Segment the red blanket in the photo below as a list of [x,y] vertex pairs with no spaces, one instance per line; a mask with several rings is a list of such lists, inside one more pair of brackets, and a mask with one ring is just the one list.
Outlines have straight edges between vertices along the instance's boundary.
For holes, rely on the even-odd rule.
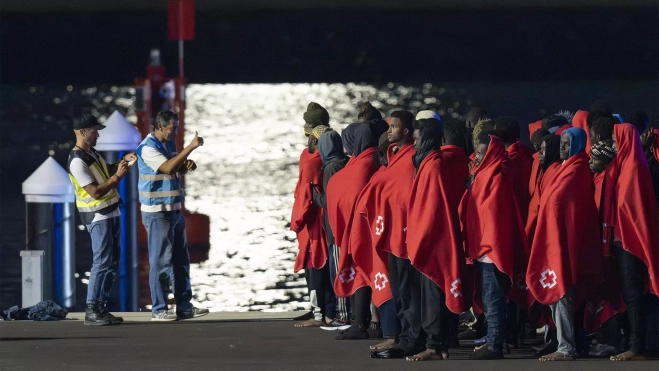
[[586,132],[587,136],[586,148],[586,152],[590,155],[591,146],[590,131],[587,125],[587,117],[590,112],[586,111],[579,110],[573,115],[572,126],[574,127],[578,127],[582,129]]
[[539,160],[539,153],[533,153],[533,161],[531,173],[531,176],[529,180],[528,189],[530,199],[532,198],[536,190],[537,183],[540,176],[542,168],[541,168]]
[[523,221],[526,222],[527,218],[529,201],[530,199],[528,189],[528,185],[531,177],[533,165],[533,150],[518,140],[507,148],[508,160],[507,165],[512,181],[514,193],[517,200],[517,204],[521,211]]
[[[659,217],[650,173],[645,155],[641,145],[639,134],[633,126],[629,124],[614,125],[614,135],[618,148],[618,152],[607,168],[604,189],[604,228],[609,231],[612,226],[614,236],[618,238],[622,243],[623,248],[633,254],[645,263],[649,271],[648,289],[655,295],[659,295],[659,227]],[[604,255],[608,256],[610,251],[611,238],[604,238]]]
[[528,125],[529,129],[529,140],[531,140],[531,138],[535,132],[536,131],[542,128],[542,120],[538,120],[540,121],[537,121]]
[[[602,271],[605,272],[602,283],[593,289],[595,298],[587,301],[584,316],[584,326],[588,332],[594,331],[615,314],[626,311],[626,306],[622,298],[620,287],[620,282],[616,265],[612,258],[603,257]],[[593,181],[594,185],[594,199],[599,213],[601,204],[603,187],[605,176],[605,171],[594,175]]]
[[[512,179],[506,168],[507,155],[503,143],[498,137],[492,137],[487,152],[480,165],[476,168],[474,181],[463,197],[460,206],[460,215],[465,243],[466,257],[473,261],[485,255],[491,259],[500,271],[510,277],[512,285],[509,295],[517,304],[523,307],[528,307],[528,302],[524,280],[526,270],[528,246],[521,213],[516,204],[516,199],[512,189]],[[475,287],[477,292],[481,284],[477,282]],[[480,302],[480,297],[477,293],[475,300]]]
[[580,304],[579,300],[585,299],[585,289],[599,283],[601,259],[597,258],[599,249],[599,233],[597,212],[593,196],[592,177],[588,164],[588,156],[584,151],[571,157],[562,164],[548,188],[542,193],[536,230],[532,246],[526,280],[532,294],[541,303],[546,305],[556,303],[565,293],[568,286],[575,286],[577,297],[574,307],[578,308]]
[[431,279],[446,294],[446,305],[453,313],[462,313],[469,309],[472,295],[470,291],[469,276],[467,272],[458,212],[458,205],[466,189],[465,181],[469,175],[469,159],[460,148],[453,146],[445,146],[430,153],[422,162],[415,178],[409,203],[408,212],[407,250],[411,263],[422,273]]
[[389,165],[375,174],[360,196],[356,205],[352,223],[349,248],[355,263],[368,279],[373,289],[372,300],[377,307],[391,298],[391,294],[387,266],[387,253],[390,252],[399,257],[407,258],[407,250],[405,244],[405,235],[407,224],[407,208],[413,181],[414,171],[412,157],[415,152],[411,144],[405,144],[396,154],[392,154],[393,144],[389,150]]
[[363,276],[357,273],[349,249],[350,222],[353,216],[354,207],[360,194],[375,172],[373,161],[373,155],[376,147],[365,149],[359,156],[353,156],[342,170],[336,173],[330,180],[327,186],[326,195],[329,222],[335,237],[339,254],[339,262],[337,278],[333,284],[336,294],[341,297],[347,297],[351,295],[359,288],[370,284]]
[[529,203],[528,216],[525,229],[530,247],[532,245],[537,223],[541,197],[544,189],[545,191],[561,167],[560,163],[554,162],[548,167],[547,171],[541,171],[541,172],[537,179],[537,185]]
[[308,267],[319,269],[325,265],[328,257],[327,239],[325,235],[323,209],[313,204],[310,183],[322,187],[322,162],[318,151],[311,153],[306,148],[300,156],[299,177],[294,193],[294,201],[291,219],[291,230],[296,232],[299,246],[299,250],[294,267],[295,272]]

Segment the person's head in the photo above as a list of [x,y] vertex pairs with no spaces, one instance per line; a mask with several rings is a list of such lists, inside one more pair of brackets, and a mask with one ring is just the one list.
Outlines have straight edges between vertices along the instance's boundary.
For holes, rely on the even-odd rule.
[[474,128],[479,121],[480,120],[486,117],[487,112],[486,111],[486,110],[476,106],[472,106],[468,112],[465,116],[465,124],[467,128]]
[[518,122],[514,118],[505,116],[495,118],[495,129],[505,132],[506,134],[505,138],[503,138],[505,144],[508,145],[513,143],[520,138],[520,127]]
[[329,126],[329,121],[330,119],[328,111],[324,107],[317,103],[311,102],[307,107],[307,111],[303,114],[303,118],[305,122],[304,127],[305,135],[310,136],[311,130],[317,126],[322,125]]
[[647,128],[650,122],[649,118],[647,113],[643,111],[637,111],[632,115],[630,120],[629,123],[635,127],[639,133],[643,133]]
[[603,172],[615,156],[616,152],[613,148],[613,140],[603,140],[605,141],[600,141],[592,145],[590,155],[589,165],[591,172],[595,174]]
[[378,143],[378,148],[375,153],[376,160],[381,166],[388,167],[388,149],[391,143],[388,139],[388,133],[386,132],[380,136]]
[[536,130],[531,137],[531,142],[535,151],[539,153],[541,149],[541,145],[544,137],[551,135],[549,131],[545,129],[541,128],[537,130]]
[[560,154],[560,159],[564,161],[577,154],[585,150],[587,136],[584,130],[578,127],[573,127],[566,130],[561,134],[560,149],[559,156]]
[[433,150],[441,147],[443,136],[443,127],[442,122],[434,118],[426,118],[422,119],[414,120],[414,132],[413,136],[414,140],[414,147],[418,152],[423,145],[427,143],[430,144]]
[[569,124],[569,123],[565,117],[561,115],[553,115],[549,116],[542,120],[542,127],[550,132],[551,134],[556,133],[557,130],[562,127]]
[[481,132],[487,131],[494,130],[494,121],[488,118],[483,118],[477,122],[476,126],[474,126],[473,131],[473,140],[474,150],[478,149],[479,141],[479,136]]
[[89,147],[93,147],[97,144],[97,140],[100,136],[98,132],[106,127],[99,123],[97,119],[94,115],[83,115],[80,120],[75,120],[73,126],[74,131],[76,135],[76,141],[84,143]]
[[389,142],[402,145],[413,140],[412,139],[414,129],[413,125],[414,119],[414,115],[408,111],[401,110],[392,112],[389,123],[388,136]]
[[380,112],[369,102],[363,102],[358,108],[358,122],[366,122],[374,120],[381,120],[382,116]]
[[157,114],[154,125],[154,133],[159,140],[163,142],[172,140],[176,137],[178,129],[179,123],[179,119],[178,115],[173,112],[169,110],[162,110]]
[[498,130],[486,130],[478,134],[478,139],[479,145],[475,148],[476,158],[476,166],[480,165],[484,158],[491,142],[491,137],[497,137],[503,141],[506,134],[505,132]]
[[337,160],[346,159],[344,152],[341,136],[337,132],[332,130],[328,130],[323,133],[318,140],[318,150],[320,154],[321,160],[323,164],[323,168],[333,161]]
[[541,139],[541,145],[539,153],[539,162],[543,170],[547,170],[551,164],[560,160],[560,154],[559,156],[561,136],[550,134]]
[[608,140],[612,140],[614,126],[616,123],[614,119],[610,117],[602,117],[594,121],[590,129],[590,135],[591,143],[595,144],[600,141]]
[[308,137],[308,141],[307,146],[310,153],[315,153],[318,148],[318,143],[319,139],[326,131],[331,130],[328,126],[322,125],[317,125],[311,130],[311,134]]
[[591,128],[594,123],[597,119],[606,117],[611,118],[613,117],[613,110],[610,104],[606,101],[602,99],[599,99],[594,101],[591,105],[589,112],[587,116],[586,121],[588,128]]
[[444,138],[443,143],[449,145],[453,145],[462,148],[467,154],[467,140],[468,134],[464,124],[460,120],[453,118],[447,119],[444,123]]

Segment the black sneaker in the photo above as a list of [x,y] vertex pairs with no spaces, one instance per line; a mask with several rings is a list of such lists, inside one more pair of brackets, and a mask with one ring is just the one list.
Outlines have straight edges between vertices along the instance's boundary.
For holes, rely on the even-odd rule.
[[103,326],[112,324],[111,319],[105,314],[100,314],[97,308],[97,304],[93,303],[88,303],[87,308],[85,313],[85,317],[84,324],[88,326]]
[[492,351],[486,346],[470,354],[469,357],[470,360],[498,360],[503,359],[503,351],[495,352]]
[[369,334],[366,329],[360,328],[360,325],[353,324],[350,328],[342,332],[334,338],[337,340],[364,340],[369,339]]
[[200,308],[193,307],[191,311],[185,312],[181,312],[177,311],[176,314],[177,315],[179,320],[189,319],[204,316],[209,314],[209,310],[208,309]]
[[339,330],[339,331],[348,329],[351,326],[350,323],[343,321],[339,319],[334,319],[331,323],[320,326],[320,329],[328,331],[334,331]]
[[371,322],[369,327],[367,330],[370,339],[379,339],[383,338],[383,333],[379,322]]
[[106,316],[106,317],[110,319],[112,325],[113,324],[119,324],[124,322],[124,321],[123,317],[119,317],[115,316],[108,311],[105,303],[100,303],[97,305],[97,309],[100,315],[101,314]]

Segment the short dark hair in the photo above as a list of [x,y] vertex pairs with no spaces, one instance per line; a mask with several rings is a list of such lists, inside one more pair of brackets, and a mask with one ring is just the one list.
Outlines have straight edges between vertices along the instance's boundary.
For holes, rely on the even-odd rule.
[[463,148],[467,154],[467,138],[468,134],[466,129],[464,123],[457,119],[453,118],[450,118],[444,121],[444,137],[447,144],[454,145]]
[[170,125],[170,121],[175,120],[176,122],[179,118],[177,114],[169,110],[161,110],[157,115],[155,121],[154,128],[157,128],[158,123],[164,127],[166,127]]
[[380,112],[369,102],[365,102],[358,106],[358,114],[357,118],[360,119],[362,118],[367,121],[376,120],[381,120],[382,116]]
[[491,141],[491,137],[489,136],[495,136],[502,140],[503,141],[505,141],[504,137],[508,134],[500,130],[488,130],[482,132],[478,135],[479,143],[482,144],[489,146],[489,145]]
[[399,110],[391,113],[390,117],[398,118],[403,124],[404,128],[407,128],[410,132],[411,133],[414,129],[414,124],[415,118],[413,114],[411,112],[403,110]]
[[[614,126],[616,123],[614,119],[610,117],[603,117],[594,121],[592,125],[591,130],[595,135],[600,135],[600,141],[608,140],[612,140],[613,136]],[[594,145],[595,142],[592,139],[591,141]]]
[[629,123],[636,127],[639,133],[643,133],[647,128],[649,121],[649,117],[647,113],[643,111],[637,111],[632,115],[630,120]]
[[515,141],[520,138],[520,126],[518,122],[514,118],[505,116],[495,118],[495,129],[500,130],[506,133],[506,138],[503,139],[505,143],[511,143]]
[[551,135],[551,134],[547,129],[541,128],[540,128],[533,133],[531,137],[531,142],[534,144],[541,144],[545,136]]

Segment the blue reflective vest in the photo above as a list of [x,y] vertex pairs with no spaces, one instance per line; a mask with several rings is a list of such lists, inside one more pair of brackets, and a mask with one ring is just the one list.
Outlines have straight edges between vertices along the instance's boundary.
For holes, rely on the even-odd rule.
[[174,141],[169,141],[162,144],[153,134],[149,134],[140,144],[136,151],[138,159],[139,178],[138,183],[139,200],[142,205],[162,205],[179,203],[184,201],[184,193],[182,187],[182,181],[178,173],[170,175],[152,169],[143,161],[142,154],[142,148],[147,147],[154,148],[165,156],[168,160],[174,157],[178,154]]

